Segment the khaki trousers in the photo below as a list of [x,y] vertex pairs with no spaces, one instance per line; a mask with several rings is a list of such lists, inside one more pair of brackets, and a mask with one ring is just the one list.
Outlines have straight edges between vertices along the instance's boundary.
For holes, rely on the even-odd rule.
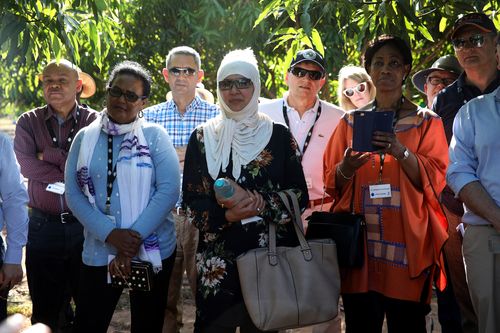
[[183,300],[181,292],[184,272],[186,272],[192,294],[193,300],[195,300],[197,275],[196,266],[196,253],[198,242],[198,229],[188,221],[187,217],[182,213],[178,215],[176,211],[173,214],[175,222],[177,241],[177,250],[174,265],[170,279],[168,290],[167,306],[165,312],[165,318],[162,333],[178,333],[183,325],[182,320],[183,309],[182,308]]
[[491,251],[491,246],[500,247],[498,238],[500,234],[491,225],[478,226],[470,225],[466,227],[463,243],[463,251],[466,267],[467,280],[472,303],[478,319],[478,332],[483,333],[496,333],[500,331],[500,307],[495,306],[495,293],[500,285],[500,274],[495,271],[495,266],[500,269],[500,254],[496,254]]

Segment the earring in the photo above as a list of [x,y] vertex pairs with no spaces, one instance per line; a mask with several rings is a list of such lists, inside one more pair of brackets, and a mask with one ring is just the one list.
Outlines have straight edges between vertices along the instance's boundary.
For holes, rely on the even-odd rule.
[[138,116],[139,118],[143,118],[144,115],[142,109],[140,112],[139,110]]

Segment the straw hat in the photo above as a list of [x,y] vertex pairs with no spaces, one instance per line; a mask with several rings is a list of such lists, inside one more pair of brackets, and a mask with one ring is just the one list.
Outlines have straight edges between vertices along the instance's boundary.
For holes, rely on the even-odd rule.
[[79,76],[82,81],[82,92],[80,97],[83,98],[89,98],[95,94],[96,90],[96,84],[93,78],[88,74],[82,71],[79,71]]

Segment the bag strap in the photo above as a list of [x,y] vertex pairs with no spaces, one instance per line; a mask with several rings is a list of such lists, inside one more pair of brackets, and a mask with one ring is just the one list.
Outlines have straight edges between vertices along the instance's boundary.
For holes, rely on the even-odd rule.
[[[290,215],[296,234],[300,244],[301,251],[306,261],[310,261],[312,258],[312,252],[310,247],[306,239],[302,230],[302,221],[300,215],[300,208],[298,202],[297,196],[293,191],[289,190],[284,190],[286,191],[278,192],[278,194]],[[269,225],[269,239],[268,256],[270,265],[274,266],[278,264],[278,261],[276,247],[276,223],[272,221]],[[290,198],[293,207],[293,211],[292,211],[288,197]]]

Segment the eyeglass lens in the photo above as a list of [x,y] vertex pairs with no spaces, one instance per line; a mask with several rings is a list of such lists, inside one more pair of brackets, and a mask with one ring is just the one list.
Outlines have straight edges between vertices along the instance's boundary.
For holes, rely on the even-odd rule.
[[429,83],[435,86],[441,84],[447,86],[451,84],[455,81],[455,79],[449,78],[430,77],[429,76],[428,81]]
[[192,76],[195,74],[196,70],[192,68],[188,67],[174,67],[169,69],[169,72],[178,77],[179,76],[182,74],[184,76]]
[[124,91],[119,88],[119,87],[114,86],[108,88],[108,92],[110,96],[118,98],[122,96],[123,95],[128,102],[135,102],[139,99],[141,98],[141,99],[145,97],[146,96],[139,97],[136,93],[129,91]]
[[359,83],[359,84],[352,88],[348,88],[344,90],[344,94],[348,97],[352,97],[353,96],[355,92],[361,93],[365,91],[366,89],[366,82],[361,82],[363,83]]
[[316,81],[316,80],[320,80],[323,76],[323,72],[319,71],[309,70],[304,69],[300,67],[294,67],[290,69],[290,71],[293,75],[298,77],[300,78],[304,77],[308,75],[310,79]]
[[455,49],[460,50],[466,47],[466,44],[469,42],[471,46],[475,48],[479,48],[483,46],[485,39],[485,35],[479,34],[475,34],[466,39],[464,38],[457,38],[452,40],[452,43]]
[[252,84],[251,80],[247,78],[240,78],[242,79],[230,80],[226,80],[220,81],[218,82],[218,86],[220,90],[231,90],[234,86],[238,89],[245,89],[249,88]]

